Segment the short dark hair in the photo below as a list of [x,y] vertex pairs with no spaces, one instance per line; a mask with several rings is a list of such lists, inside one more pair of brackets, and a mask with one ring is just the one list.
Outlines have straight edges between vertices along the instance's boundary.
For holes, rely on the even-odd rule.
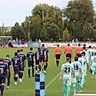
[[17,50],[17,53],[21,52],[19,51],[21,50]]
[[59,44],[56,46],[59,47]]
[[46,44],[42,44],[42,47],[46,46],[44,45]]
[[75,56],[74,59],[76,61],[78,61],[78,56]]
[[80,44],[79,42],[78,46],[82,45]]
[[30,50],[32,51],[33,49],[31,46]]
[[37,49],[40,50],[40,48]]
[[90,48],[91,48],[91,46],[87,47]]
[[68,45],[69,46],[70,46],[69,42]]
[[10,55],[6,55],[6,57],[10,57]]
[[86,54],[87,53],[83,52],[82,51],[81,56],[85,56]]
[[23,49],[19,50],[22,52],[23,52]]
[[0,58],[0,62],[3,62],[4,59],[2,58]]
[[16,51],[14,55],[17,56],[17,52]]
[[85,46],[86,46],[86,44],[82,45]]
[[66,60],[67,62],[71,60],[70,59],[69,57],[66,57]]

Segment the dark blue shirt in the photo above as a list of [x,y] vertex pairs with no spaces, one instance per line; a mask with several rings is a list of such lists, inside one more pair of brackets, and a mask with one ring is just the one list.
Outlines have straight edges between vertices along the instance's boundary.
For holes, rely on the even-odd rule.
[[7,65],[8,67],[9,70],[10,68],[11,62],[12,61],[8,59],[4,59],[3,63]]
[[18,56],[14,56],[16,57],[13,57],[11,61],[12,61],[13,67],[19,67],[21,62],[19,57]]
[[5,75],[7,71],[8,68],[6,64],[2,63],[1,65],[0,63],[0,75]]
[[24,63],[24,62],[26,58],[24,54],[18,54],[18,58],[19,57],[21,62]]
[[43,48],[41,48],[40,47],[39,52],[40,57],[44,57],[44,51],[47,49]]
[[40,56],[38,51],[36,52],[35,53],[35,61],[39,61],[40,57],[39,59]]
[[28,51],[27,56],[28,61],[30,61],[34,62],[34,56],[35,56],[33,52],[29,52]]

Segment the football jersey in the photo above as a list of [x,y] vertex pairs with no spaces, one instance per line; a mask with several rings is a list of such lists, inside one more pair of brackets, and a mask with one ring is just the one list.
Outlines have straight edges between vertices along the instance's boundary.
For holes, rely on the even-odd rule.
[[0,63],[0,75],[5,75],[7,71],[8,67],[6,64],[2,63],[1,65]]
[[86,55],[87,59],[87,63],[90,64],[91,62],[91,58],[93,55],[93,49],[88,49],[87,52],[87,57]]
[[38,50],[36,53],[35,51],[35,61],[39,61],[39,57],[40,57]]
[[29,61],[35,62],[34,61],[34,53],[32,52],[31,52],[27,53],[28,62]]
[[46,50],[46,48],[41,48],[40,47],[39,52],[40,57],[44,57],[45,54],[44,53]]
[[80,73],[81,65],[79,61],[75,61],[71,63],[73,65],[75,76],[80,76]]
[[4,59],[3,62],[5,64],[9,67],[7,68],[10,69],[11,62],[12,61],[8,59]]
[[91,61],[92,66],[94,66],[95,68],[96,64],[96,56],[92,56]]
[[13,67],[19,67],[21,62],[19,57],[18,56],[14,56],[11,61],[12,61]]
[[20,61],[24,63],[24,62],[26,58],[24,54],[18,54],[18,56],[20,59]]
[[63,70],[63,79],[71,79],[71,74],[73,70],[73,66],[69,63],[66,63],[61,66],[61,70]]
[[85,74],[86,75],[87,70],[86,63],[86,59],[83,57],[81,57],[77,60],[81,63],[82,74],[83,78]]

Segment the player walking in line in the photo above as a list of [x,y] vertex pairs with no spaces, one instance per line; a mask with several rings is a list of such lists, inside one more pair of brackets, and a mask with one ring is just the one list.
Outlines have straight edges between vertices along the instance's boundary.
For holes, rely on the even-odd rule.
[[35,53],[35,70],[37,74],[40,70],[39,68],[40,64],[40,57],[39,52],[40,48],[39,47]]
[[92,71],[92,78],[95,78],[96,81],[96,54],[95,52],[94,56],[91,57],[91,64],[90,68]]
[[89,46],[87,52],[87,62],[89,67],[91,63],[91,58],[93,55],[93,50],[91,46]]
[[19,81],[22,82],[24,69],[25,60],[26,58],[24,54],[23,55],[23,51],[22,48],[18,54],[18,56],[20,60],[19,73]]
[[45,58],[44,56],[44,61],[45,65],[44,63],[44,68],[45,74],[48,67],[48,55],[49,51],[48,48],[45,48],[44,54]]
[[64,96],[69,96],[70,92],[71,82],[72,77],[74,76],[73,71],[73,67],[70,62],[70,58],[68,56],[66,59],[67,62],[61,66],[61,75],[60,80],[61,78],[64,82]]
[[66,54],[66,58],[69,57],[70,59],[70,63],[71,61],[72,48],[69,43],[66,48],[65,46],[64,54],[65,53]]
[[34,68],[35,58],[35,54],[33,52],[33,48],[30,48],[30,52],[28,52],[26,58],[27,56],[28,64],[28,75],[30,79],[30,72],[32,66],[32,77],[34,77]]
[[15,52],[15,56],[13,57],[11,61],[12,61],[13,68],[14,72],[14,84],[17,85],[18,78],[19,70],[20,66],[19,68],[20,64],[20,62],[21,62],[19,57],[18,56],[17,52]]
[[55,53],[57,67],[59,66],[60,57],[62,53],[62,51],[60,47],[59,46],[58,44],[57,46],[54,50],[54,55]]
[[78,60],[81,64],[82,72],[82,74],[81,85],[82,89],[86,81],[86,76],[87,78],[86,74],[87,76],[87,61],[85,57],[85,54],[87,53],[83,52],[82,51],[81,55]]
[[80,53],[82,50],[82,49],[80,42],[76,48],[76,56],[78,56],[79,58]]
[[[73,86],[74,94],[76,94],[76,90],[77,88],[76,87],[78,86],[78,92],[80,93],[81,88],[80,81],[82,77],[82,71],[81,67],[82,69],[81,64],[78,60],[78,56],[77,55],[74,59],[74,61],[70,64],[72,64],[74,69],[73,68],[74,72],[74,77],[72,79]],[[80,55],[80,54],[79,53],[79,55]]]
[[9,55],[6,55],[6,57],[3,61],[3,63],[7,65],[8,69],[9,74],[8,72],[7,83],[7,89],[11,88],[10,87],[10,82],[11,72],[9,72],[13,69],[12,68],[10,57]]
[[39,49],[40,61],[40,68],[39,68],[41,72],[42,70],[45,74],[46,72],[47,71],[43,68],[46,67],[45,56],[46,58],[46,49],[44,44],[41,45],[43,46]]
[[5,83],[6,75],[6,73],[8,77],[9,69],[8,71],[8,66],[7,65],[3,63],[3,59],[1,57],[0,59],[0,96],[3,96],[3,94]]

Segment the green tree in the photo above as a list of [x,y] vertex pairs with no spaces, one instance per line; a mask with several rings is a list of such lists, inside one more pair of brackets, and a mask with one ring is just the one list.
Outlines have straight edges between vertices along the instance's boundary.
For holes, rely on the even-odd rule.
[[[53,39],[52,34],[50,36],[49,33],[48,29],[49,31],[49,28],[51,25],[54,26],[51,24],[53,24],[57,27],[59,28],[53,28],[52,26],[50,29],[51,31],[50,32],[54,31],[55,32],[55,29],[57,33],[58,32],[58,35],[60,39],[62,35],[61,31],[62,33],[62,10],[61,12],[60,8],[47,5],[48,4],[38,4],[40,5],[36,5],[34,9],[32,11],[33,16],[38,16],[41,23],[41,27],[38,29],[40,29],[40,33],[42,34],[41,29],[42,29],[42,25],[45,29],[46,30],[48,30],[44,32],[46,32],[48,33],[44,33],[49,35],[49,39],[52,37]],[[56,30],[57,29],[58,29],[58,31]],[[58,37],[54,38],[55,39]],[[54,34],[55,34],[54,32],[53,35]]]
[[[67,19],[67,24],[66,24],[70,34],[74,36],[74,38],[77,38],[77,35],[78,37],[79,41],[80,40],[82,41],[86,40],[82,38],[86,37],[83,35],[85,35],[89,38],[90,35],[87,35],[89,31],[89,30],[86,31],[86,35],[83,28],[85,27],[83,26],[90,27],[85,25],[90,25],[92,27],[93,26],[94,18],[94,12],[92,0],[71,0],[73,1],[70,0],[68,4],[66,9],[63,10],[64,14],[64,17],[66,21]],[[87,29],[89,29],[88,27]],[[79,35],[79,37],[78,35],[78,33]]]
[[63,31],[63,41],[65,41],[66,42],[70,40],[70,35],[67,28]]
[[24,31],[22,27],[20,26],[18,22],[16,22],[14,26],[12,28],[10,33],[13,38],[16,39],[16,38],[20,39],[24,39],[25,37]]

